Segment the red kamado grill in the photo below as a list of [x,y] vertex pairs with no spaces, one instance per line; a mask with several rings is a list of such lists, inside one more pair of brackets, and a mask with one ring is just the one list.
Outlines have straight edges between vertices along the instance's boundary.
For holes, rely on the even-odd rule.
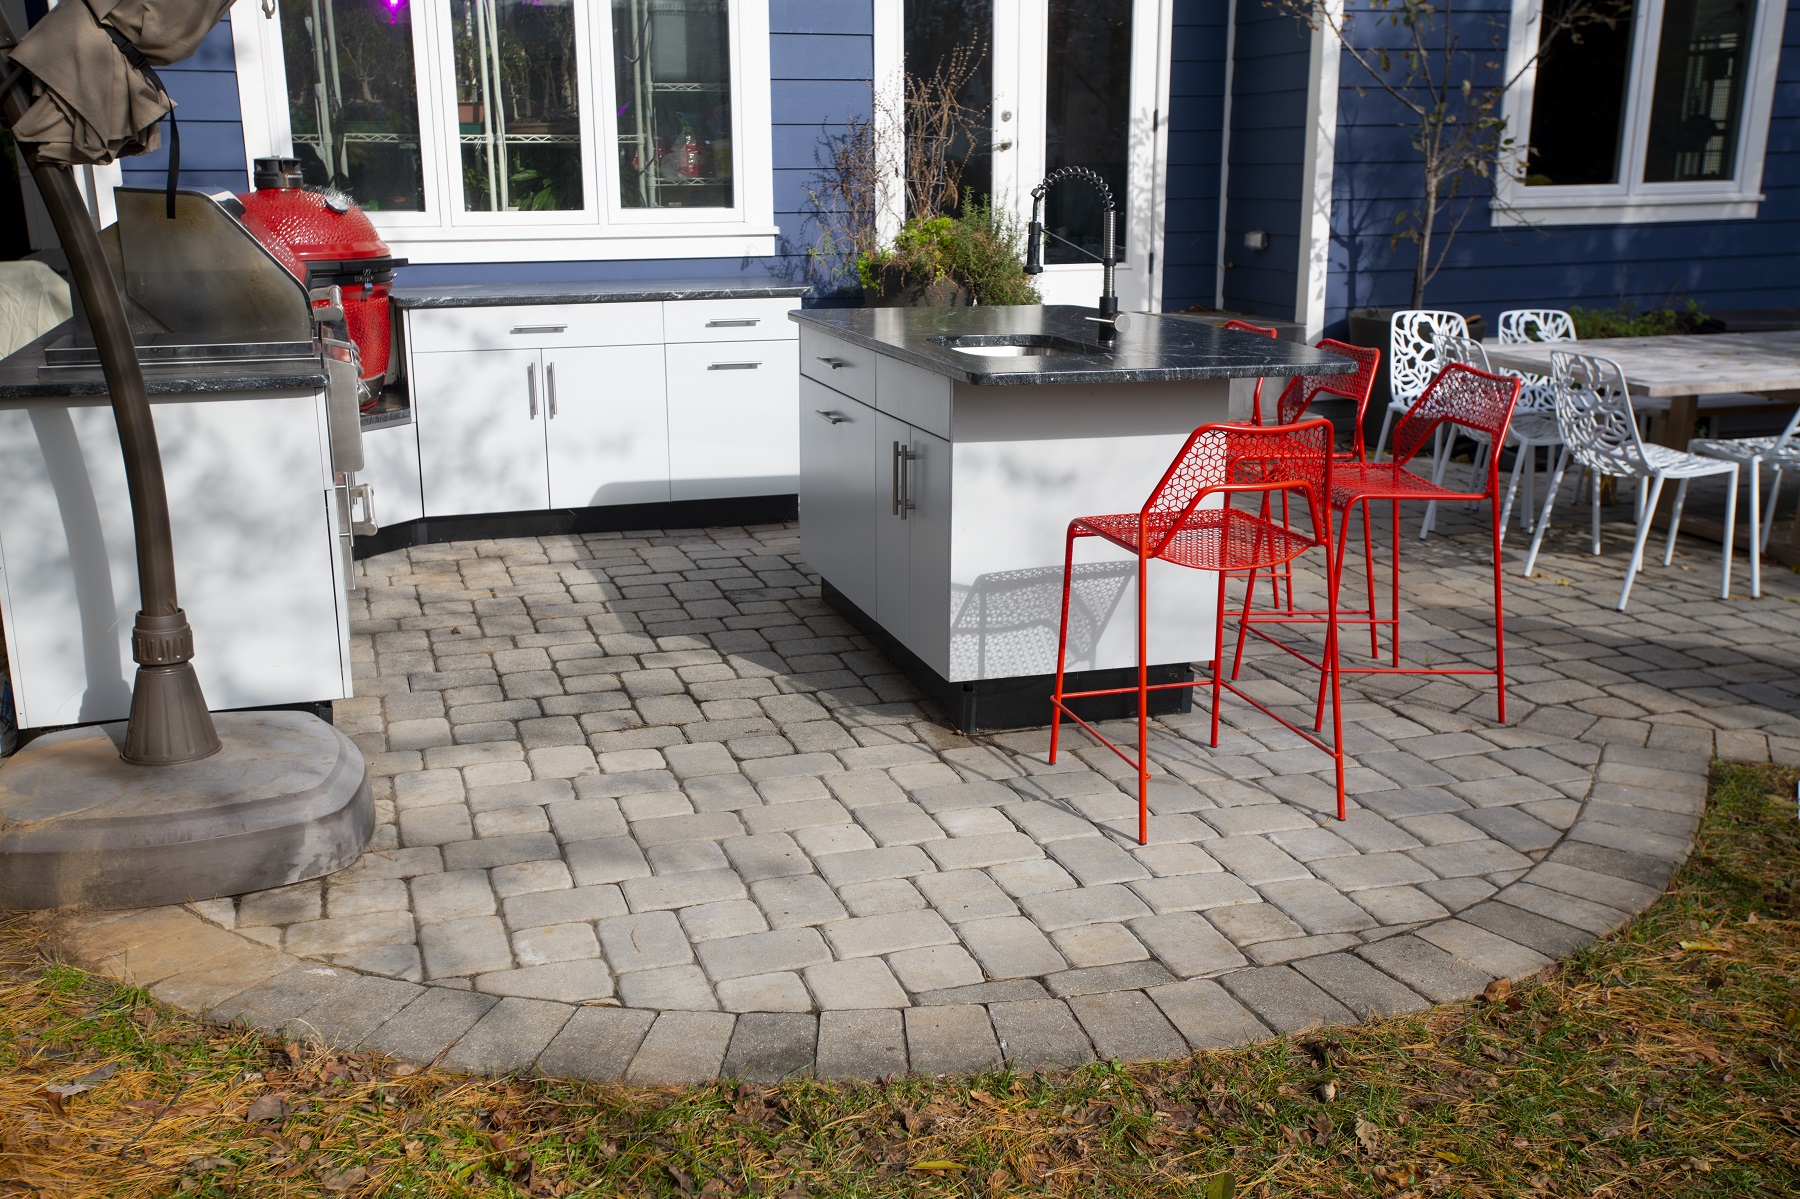
[[[340,287],[347,332],[359,351],[365,408],[373,406],[389,376],[391,337],[389,295],[395,269],[407,261],[393,256],[367,216],[342,193],[303,188],[298,160],[282,158],[259,158],[254,163],[253,190],[239,197],[245,209],[243,222],[308,289]],[[315,300],[315,307],[327,306],[324,300]]]

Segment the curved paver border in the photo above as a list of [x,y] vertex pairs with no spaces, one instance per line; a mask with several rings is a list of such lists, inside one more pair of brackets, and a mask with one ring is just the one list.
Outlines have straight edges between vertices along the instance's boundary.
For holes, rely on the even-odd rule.
[[1623,925],[1655,900],[1691,849],[1706,797],[1709,755],[1614,744],[1605,746],[1576,820],[1546,856],[1520,878],[1455,915],[1350,950],[1150,986],[1131,964],[1069,972],[1046,988],[1035,981],[987,982],[926,998],[942,1000],[900,1009],[850,1009],[817,1014],[647,1010],[507,997],[387,978],[297,958],[209,922],[186,907],[63,916],[55,922],[55,940],[73,963],[145,986],[155,998],[204,1017],[479,1074],[537,1070],[553,1075],[657,1084],[701,1082],[722,1075],[767,1081],[810,1071],[823,1078],[962,1073],[1006,1063],[1022,1069],[1075,1064],[1095,1058],[1160,1059],[1469,998],[1495,978],[1529,976]]

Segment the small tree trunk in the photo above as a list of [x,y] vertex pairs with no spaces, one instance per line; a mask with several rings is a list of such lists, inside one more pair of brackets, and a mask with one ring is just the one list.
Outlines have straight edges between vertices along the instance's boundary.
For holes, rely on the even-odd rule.
[[1416,310],[1424,307],[1424,291],[1429,274],[1430,256],[1438,199],[1438,180],[1428,160],[1426,165],[1423,209],[1419,232],[1418,249],[1412,291],[1411,306]]

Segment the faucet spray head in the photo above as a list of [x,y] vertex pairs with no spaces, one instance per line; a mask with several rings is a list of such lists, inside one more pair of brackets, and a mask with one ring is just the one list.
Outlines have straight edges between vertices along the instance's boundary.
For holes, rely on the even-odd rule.
[[1024,272],[1028,275],[1034,276],[1043,273],[1042,251],[1043,227],[1041,220],[1042,194],[1034,193],[1031,219],[1028,225],[1028,231]]

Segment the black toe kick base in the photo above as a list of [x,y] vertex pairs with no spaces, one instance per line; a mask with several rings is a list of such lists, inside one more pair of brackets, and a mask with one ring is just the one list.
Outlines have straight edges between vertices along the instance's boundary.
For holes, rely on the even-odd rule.
[[[963,733],[990,732],[1045,727],[1050,723],[1054,676],[1050,674],[955,682],[943,678],[833,586],[821,580],[822,599],[870,639],[941,712],[956,730]],[[1130,693],[1072,701],[1071,708],[1090,722],[1135,718],[1138,698]],[[1070,691],[1137,686],[1137,670],[1131,667],[1067,673],[1065,687]],[[1149,712],[1152,716],[1191,712],[1194,690],[1182,688],[1150,694]],[[1148,679],[1152,685],[1193,681],[1192,664],[1151,664]]]
[[780,524],[798,518],[798,496],[780,495],[664,502],[442,517],[428,517],[386,526],[372,536],[356,538],[352,544],[353,559],[360,560],[398,549],[444,542],[645,530],[693,529],[724,526]]

